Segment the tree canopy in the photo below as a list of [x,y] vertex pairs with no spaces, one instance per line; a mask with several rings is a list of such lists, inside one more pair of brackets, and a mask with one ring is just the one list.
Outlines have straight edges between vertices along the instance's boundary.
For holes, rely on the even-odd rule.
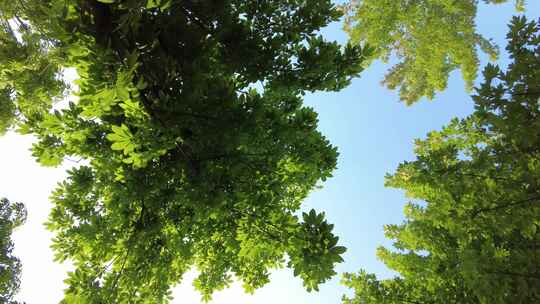
[[[67,180],[59,184],[51,197],[54,206],[47,225],[56,235],[53,246],[58,261],[72,260],[76,269],[68,275],[65,303],[168,303],[171,289],[192,266],[200,273],[194,284],[207,301],[215,290],[225,288],[235,276],[249,292],[269,282],[269,269],[289,266],[310,291],[334,275],[334,264],[342,261],[341,255],[344,251],[322,213],[311,211],[299,214],[301,202],[316,185],[330,176],[336,165],[337,151],[317,129],[317,114],[302,104],[302,96],[307,92],[340,90],[359,74],[370,49],[327,41],[317,33],[320,28],[340,18],[341,13],[329,0],[291,1],[48,0],[44,1],[20,0],[1,3],[3,39],[9,43],[0,45],[0,54],[12,54],[5,60],[20,68],[28,80],[6,72],[0,75],[6,93],[2,101],[2,116],[13,117],[1,128],[15,128],[38,138],[32,153],[42,165],[57,166],[67,157],[84,159],[88,163],[70,170]],[[59,76],[62,68],[75,67],[79,76],[74,92],[79,99],[61,109],[53,102],[67,93]],[[13,50],[27,51],[40,60],[15,55]]]
[[14,304],[18,303],[13,299],[19,289],[20,282],[21,264],[19,259],[13,255],[14,244],[11,238],[13,230],[24,223],[26,219],[26,209],[22,203],[11,203],[7,198],[2,198],[0,201],[0,302],[7,304]]
[[63,97],[66,86],[58,76],[60,69],[59,59],[54,48],[48,47],[49,41],[45,40],[43,36],[21,19],[27,17],[22,14],[14,15],[13,3],[2,1],[0,5],[0,136],[8,130],[14,128],[19,121],[25,118],[33,119],[40,113],[49,110],[54,103]]
[[[498,55],[497,46],[491,41],[480,35],[476,30],[476,14],[479,0],[417,0],[413,1],[399,0],[353,0],[343,7],[347,12],[345,28],[349,33],[352,42],[363,45],[371,45],[375,50],[372,59],[380,59],[387,61],[394,57],[398,62],[386,73],[383,84],[390,89],[399,88],[400,99],[409,105],[424,97],[432,99],[436,92],[444,90],[447,86],[449,74],[456,69],[460,69],[467,88],[471,89],[477,76],[479,61],[478,50],[481,50],[494,60]],[[524,10],[525,0],[515,0],[517,10]],[[484,3],[495,4],[507,2],[509,0],[483,0]]]
[[483,70],[484,81],[473,97],[476,109],[473,115],[461,120],[455,119],[441,131],[432,131],[425,140],[418,140],[416,144],[416,160],[402,163],[394,174],[387,177],[387,186],[403,189],[414,202],[409,203],[405,210],[406,221],[399,225],[389,225],[385,227],[386,236],[394,241],[393,249],[380,248],[377,255],[389,267],[400,274],[394,279],[378,280],[374,275],[361,271],[357,274],[346,274],[344,284],[356,290],[352,298],[344,297],[343,303],[536,303],[540,300],[540,149],[540,22],[529,22],[523,17],[514,17],[508,35],[509,43],[507,49],[513,60],[505,72],[495,65],[489,65]]

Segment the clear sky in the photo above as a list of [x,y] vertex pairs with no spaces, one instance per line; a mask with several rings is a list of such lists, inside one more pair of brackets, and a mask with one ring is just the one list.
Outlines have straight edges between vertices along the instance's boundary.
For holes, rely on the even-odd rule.
[[[324,188],[316,191],[305,201],[304,208],[325,211],[330,222],[335,223],[335,233],[340,236],[341,244],[347,247],[345,262],[337,267],[337,273],[353,272],[362,268],[386,278],[392,275],[375,256],[376,247],[391,244],[383,238],[383,224],[398,223],[403,219],[402,209],[407,200],[400,191],[384,188],[384,174],[393,172],[400,162],[413,159],[413,142],[415,138],[422,138],[431,130],[439,129],[454,117],[464,117],[473,111],[472,101],[465,90],[459,72],[453,73],[446,91],[437,95],[434,101],[423,100],[410,108],[399,102],[396,93],[384,88],[379,84],[388,66],[377,61],[346,89],[338,93],[313,94],[306,96],[306,104],[315,108],[320,118],[320,129],[340,151],[338,167],[333,178],[324,183]],[[15,253],[23,262],[22,284],[19,298],[30,304],[58,303],[63,294],[65,273],[71,266],[52,263],[53,254],[49,247],[52,235],[44,229],[43,223],[46,219],[51,206],[48,197],[55,184],[63,179],[69,160],[63,168],[45,168],[37,165],[29,151],[33,138],[10,133],[0,139],[0,196],[26,203],[29,214],[27,223],[15,232]],[[307,293],[302,287],[300,279],[293,277],[291,270],[279,270],[272,275],[272,282],[252,295],[245,295],[239,284],[235,284],[229,289],[215,294],[212,304],[314,303],[337,304],[346,290],[339,285],[339,275],[332,281],[324,285],[319,293]],[[486,37],[491,38],[501,47],[501,58],[498,63],[505,66],[509,61],[504,50],[508,22],[515,12],[512,3],[501,5],[479,5],[478,31]],[[191,272],[185,276],[184,282],[175,289],[173,303],[192,304],[200,303],[200,298],[190,285],[195,273]],[[341,31],[340,24],[333,24],[323,32],[330,39],[345,43],[346,35]],[[526,16],[538,19],[540,15],[540,0],[528,0]],[[487,62],[484,56],[482,66]]]

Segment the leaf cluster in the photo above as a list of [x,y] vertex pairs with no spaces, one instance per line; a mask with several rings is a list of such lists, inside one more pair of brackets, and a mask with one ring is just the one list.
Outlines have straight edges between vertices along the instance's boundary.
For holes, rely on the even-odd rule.
[[[386,62],[393,58],[398,62],[390,68],[382,83],[392,90],[399,88],[400,99],[410,106],[424,96],[432,100],[436,93],[444,90],[447,86],[449,74],[456,69],[460,69],[468,90],[472,89],[473,83],[477,76],[479,63],[478,50],[484,51],[493,61],[498,55],[497,45],[477,33],[475,20],[479,0],[425,0],[417,1],[395,0],[353,0],[342,7],[346,12],[345,29],[349,34],[352,42],[362,45],[369,45],[375,49],[372,59],[381,59]],[[524,10],[524,0],[516,0],[516,9]],[[484,0],[485,3],[498,4],[509,0]]]
[[19,289],[20,283],[21,264],[19,259],[13,255],[14,244],[11,238],[14,230],[25,222],[26,218],[26,209],[22,203],[11,203],[7,198],[2,198],[0,201],[0,302],[8,304],[17,304],[14,298]]

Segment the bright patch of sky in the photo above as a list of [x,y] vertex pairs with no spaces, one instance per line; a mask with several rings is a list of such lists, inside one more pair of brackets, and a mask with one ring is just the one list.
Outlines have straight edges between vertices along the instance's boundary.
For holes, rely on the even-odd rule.
[[[387,68],[383,63],[376,62],[354,80],[351,86],[341,92],[311,94],[306,96],[306,105],[313,107],[319,113],[320,129],[340,151],[338,167],[333,178],[326,182],[323,189],[315,191],[307,200],[304,206],[307,211],[312,208],[326,212],[329,221],[335,224],[335,231],[340,237],[341,244],[347,247],[345,262],[336,267],[338,273],[353,272],[363,268],[382,277],[388,277],[394,275],[376,258],[375,251],[378,246],[392,244],[383,235],[384,224],[398,223],[403,220],[403,207],[407,201],[402,192],[384,187],[384,174],[393,172],[400,162],[414,159],[413,146],[414,138],[423,138],[428,131],[439,129],[454,117],[465,117],[473,111],[473,104],[464,88],[459,72],[453,73],[446,91],[437,95],[434,101],[423,100],[414,106],[408,107],[398,101],[397,94],[380,86],[380,82]],[[0,139],[0,196],[25,203],[29,213],[27,223],[15,232],[15,253],[23,263],[22,283],[19,298],[29,303],[58,303],[62,298],[66,271],[70,269],[70,264],[61,265],[53,262],[53,254],[49,247],[53,236],[43,226],[51,206],[48,197],[56,184],[64,179],[66,169],[74,164],[68,161],[60,168],[47,168],[38,166],[29,152],[33,138],[10,133]],[[273,273],[271,283],[251,295],[244,294],[240,283],[235,283],[229,289],[216,293],[212,304],[316,303],[327,304],[339,304],[341,295],[347,292],[339,283],[339,275],[323,286],[319,293],[308,293],[302,287],[301,281],[288,270],[280,270]],[[504,66],[509,62],[507,54],[504,50],[507,24],[515,12],[512,2],[502,5],[486,5],[480,2],[478,17],[478,31],[486,37],[491,38],[501,47],[501,57],[498,63]],[[200,303],[200,297],[190,284],[196,272],[190,272],[174,291],[174,303],[191,304]],[[345,43],[347,37],[341,30],[340,24],[336,23],[324,30],[325,37]],[[531,18],[540,18],[540,0],[531,1],[527,5],[527,15]],[[487,58],[482,57],[482,65],[487,64]]]

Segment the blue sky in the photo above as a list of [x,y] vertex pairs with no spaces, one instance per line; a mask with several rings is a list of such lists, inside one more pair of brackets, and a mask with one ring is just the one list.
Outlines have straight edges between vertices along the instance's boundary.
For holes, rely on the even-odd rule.
[[[312,193],[303,206],[307,210],[312,208],[326,212],[329,222],[335,223],[335,233],[340,236],[341,244],[348,248],[344,263],[337,267],[338,273],[357,271],[361,268],[385,278],[393,274],[374,256],[377,246],[392,244],[383,236],[383,225],[402,222],[402,209],[407,200],[399,190],[384,188],[384,174],[393,172],[400,162],[414,159],[413,142],[415,138],[423,138],[427,132],[440,128],[454,117],[464,117],[472,112],[473,105],[458,72],[453,73],[446,91],[437,95],[433,101],[424,100],[410,107],[399,102],[396,92],[390,91],[381,86],[380,82],[388,66],[377,61],[345,90],[337,93],[320,93],[307,95],[305,102],[319,113],[320,124],[319,128],[340,151],[338,167],[333,178],[327,181],[323,188]],[[0,183],[3,187],[1,195],[26,203],[29,210],[29,222],[15,234],[16,254],[20,256],[24,265],[20,298],[30,303],[57,303],[62,296],[64,274],[69,265],[58,265],[51,262],[52,254],[48,247],[51,235],[43,229],[42,223],[46,218],[50,206],[47,198],[55,183],[64,177],[64,168],[51,169],[37,166],[28,151],[32,138],[9,134],[0,139]],[[232,288],[217,294],[211,303],[219,304],[230,303],[308,303],[337,304],[346,290],[339,285],[339,276],[323,286],[319,293],[307,293],[302,287],[300,279],[294,278],[290,270],[279,270],[272,275],[272,282],[252,295],[244,295],[239,284],[235,283]],[[477,22],[479,32],[487,38],[492,38],[501,47],[501,57],[498,63],[505,65],[509,62],[504,50],[508,22],[515,13],[512,2],[502,5],[490,5],[480,4]],[[199,303],[199,298],[190,285],[194,273],[189,273],[182,284],[175,290],[175,303],[190,304]],[[347,37],[341,30],[341,24],[335,23],[323,31],[328,39],[345,42]],[[526,14],[531,18],[540,18],[540,0],[529,0]],[[481,66],[487,62],[484,55]]]

